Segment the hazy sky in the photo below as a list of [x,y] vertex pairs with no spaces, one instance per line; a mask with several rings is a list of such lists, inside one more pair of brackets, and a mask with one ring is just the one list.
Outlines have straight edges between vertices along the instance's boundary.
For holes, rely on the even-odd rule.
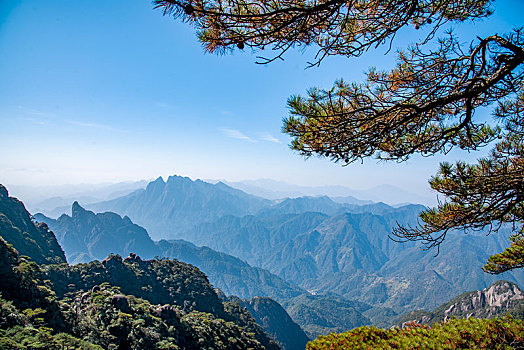
[[[304,185],[342,184],[357,189],[387,183],[417,191],[427,189],[427,178],[436,172],[439,161],[465,157],[471,160],[479,156],[455,153],[448,157],[414,158],[406,163],[379,164],[372,159],[345,167],[320,159],[305,160],[289,149],[290,137],[280,133],[288,97],[314,86],[329,88],[336,79],[360,81],[369,66],[392,67],[395,55],[383,56],[384,49],[371,52],[361,59],[327,58],[319,68],[304,69],[312,53],[296,50],[286,55],[285,61],[264,65],[255,65],[256,55],[247,50],[224,56],[205,54],[189,25],[165,17],[146,0],[83,1],[1,0],[0,6],[0,183],[26,185],[105,182],[145,179],[178,174],[195,178],[218,178],[232,180],[271,178]],[[524,0],[495,2],[495,16],[476,24],[456,27],[466,43],[476,35],[484,36],[496,32],[503,33],[518,25],[523,26]],[[420,33],[410,29],[394,42],[401,47]]]

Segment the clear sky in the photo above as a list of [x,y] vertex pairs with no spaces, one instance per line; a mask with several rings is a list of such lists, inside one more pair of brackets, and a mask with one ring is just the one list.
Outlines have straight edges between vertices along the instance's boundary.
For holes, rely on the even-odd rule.
[[[256,55],[247,50],[224,56],[205,54],[190,25],[165,17],[146,0],[81,1],[73,0],[1,0],[0,9],[0,183],[22,185],[91,183],[146,179],[177,174],[195,178],[236,180],[270,178],[305,185],[339,184],[355,188],[366,188],[385,183],[416,191],[427,189],[427,180],[445,157],[415,158],[406,163],[378,163],[372,159],[345,167],[320,159],[305,160],[289,149],[290,137],[280,133],[288,97],[314,86],[329,88],[337,78],[359,82],[370,65],[385,68],[393,66],[395,55],[383,56],[384,49],[371,52],[362,58],[351,59],[336,57],[325,59],[320,68],[304,69],[311,53],[296,50],[287,54],[285,61],[264,65],[255,65]],[[455,27],[467,43],[473,37],[505,32],[516,26],[523,26],[524,0],[495,2],[495,16],[476,24]],[[394,43],[403,47],[419,33],[412,30],[401,34]],[[465,158],[472,160],[480,155],[455,153],[445,159]]]

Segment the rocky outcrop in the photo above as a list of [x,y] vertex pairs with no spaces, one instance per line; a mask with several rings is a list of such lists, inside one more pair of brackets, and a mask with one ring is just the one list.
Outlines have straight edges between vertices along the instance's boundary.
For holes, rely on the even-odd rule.
[[480,318],[490,318],[510,314],[517,318],[522,318],[522,310],[524,310],[524,292],[514,283],[500,280],[496,282],[489,287],[482,290],[469,292],[465,293],[442,305],[432,312],[418,311],[411,312],[403,317],[398,324],[404,326],[410,323],[429,324],[447,320],[452,317],[461,318],[467,318],[471,317]]
[[489,287],[481,291],[470,292],[458,297],[452,302],[438,308],[439,314],[443,313],[445,318],[454,317],[462,317],[466,314],[466,317],[488,318],[497,316],[514,308],[519,305],[524,303],[524,292],[514,283],[506,281],[498,281]]

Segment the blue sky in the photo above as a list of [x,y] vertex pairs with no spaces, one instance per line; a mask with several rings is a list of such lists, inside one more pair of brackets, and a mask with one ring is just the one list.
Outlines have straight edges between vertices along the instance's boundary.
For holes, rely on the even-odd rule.
[[[298,50],[289,53],[284,61],[265,65],[255,65],[256,55],[248,50],[225,56],[205,54],[191,27],[155,11],[148,0],[82,1],[2,0],[0,4],[0,155],[0,183],[23,185],[39,185],[110,182],[145,179],[178,174],[196,178],[239,180],[269,178],[305,185],[339,184],[355,188],[366,188],[385,183],[419,192],[427,190],[427,180],[437,169],[439,161],[463,158],[474,160],[479,154],[452,153],[449,157],[415,158],[406,163],[378,163],[372,159],[345,167],[320,159],[305,160],[289,149],[290,138],[280,132],[288,97],[314,86],[329,88],[336,79],[360,81],[371,64],[384,69],[393,65],[395,55],[383,56],[384,49],[373,51],[361,58],[351,59],[336,57],[325,59],[320,68],[304,69],[312,53]],[[496,15],[477,24],[457,26],[456,30],[468,41],[475,36],[506,32],[516,25],[523,25],[524,1],[496,1]],[[394,43],[402,48],[419,33],[412,30],[402,33]]]

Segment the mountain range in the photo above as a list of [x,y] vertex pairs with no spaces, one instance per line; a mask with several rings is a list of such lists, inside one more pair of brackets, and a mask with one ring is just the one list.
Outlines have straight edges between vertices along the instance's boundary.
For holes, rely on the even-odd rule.
[[[97,211],[110,211],[127,216],[148,231],[153,239],[180,239],[240,258],[252,266],[262,268],[304,289],[318,294],[333,293],[348,300],[356,300],[402,313],[415,309],[431,309],[465,291],[485,288],[498,279],[482,272],[481,268],[489,256],[508,244],[509,229],[486,237],[483,232],[466,235],[459,232],[450,232],[437,257],[434,251],[426,251],[412,242],[400,244],[391,240],[389,236],[396,225],[416,225],[419,213],[426,207],[412,204],[393,207],[384,203],[368,203],[354,204],[337,202],[326,196],[290,198],[272,201],[251,195],[220,182],[213,184],[178,176],[172,176],[165,182],[160,178],[148,184],[145,190],[140,190],[120,198],[86,206]],[[501,278],[518,283],[524,282],[524,273],[520,271],[506,272]]]
[[[508,229],[493,235],[449,233],[437,257],[412,243],[398,244],[387,237],[397,224],[412,224],[424,207],[417,205],[390,206],[383,203],[341,203],[326,197],[305,197],[271,201],[249,195],[220,183],[214,185],[175,176],[165,182],[157,180],[146,188],[117,199],[95,205],[126,204],[133,209],[139,195],[149,199],[149,206],[162,211],[166,221],[176,225],[173,232],[193,242],[177,239],[152,240],[146,229],[134,223],[131,217],[111,212],[95,213],[82,207],[78,202],[73,203],[70,216],[65,214],[54,220],[41,214],[30,215],[19,201],[9,196],[4,187],[0,188],[0,213],[20,235],[1,234],[44,264],[65,262],[65,255],[72,262],[85,262],[76,266],[64,265],[41,266],[41,278],[59,299],[80,291],[95,293],[112,293],[105,289],[93,291],[105,283],[118,287],[130,305],[130,295],[154,303],[174,302],[182,312],[210,312],[216,317],[249,327],[258,322],[264,330],[254,331],[258,340],[271,349],[271,341],[265,338],[264,331],[285,349],[302,349],[308,338],[370,324],[386,327],[403,320],[415,320],[418,316],[437,321],[442,314],[462,316],[471,314],[493,316],[509,310],[520,318],[522,293],[513,282],[498,282],[487,288],[496,278],[481,272],[480,268],[491,251],[498,251],[507,244]],[[203,270],[217,289],[210,293],[206,275],[196,285],[207,284],[186,296],[170,294],[169,290],[180,289],[184,274],[198,274]],[[170,288],[157,283],[163,260],[181,275]],[[505,273],[504,278],[521,283],[522,271]],[[29,250],[21,243],[29,233],[34,246]],[[489,289],[464,295],[445,304],[462,291]],[[205,295],[217,294],[221,301],[199,295],[202,290]],[[412,309],[431,309],[435,311],[421,311],[401,316]],[[195,220],[176,221],[182,214]],[[130,282],[134,273],[138,280]],[[186,265],[172,257],[193,265]],[[241,214],[230,214],[237,209]]]
[[293,198],[307,196],[328,196],[342,202],[361,205],[381,201],[394,206],[404,203],[415,203],[433,205],[435,201],[429,194],[422,196],[405,190],[395,186],[385,184],[366,189],[355,189],[344,186],[336,185],[314,186],[301,186],[271,179],[259,179],[257,180],[248,180],[232,182],[221,180],[224,183],[230,186],[241,190],[247,193],[272,200],[286,198]]
[[[5,299],[0,299],[0,346],[10,341],[2,332],[5,327],[18,326],[18,334],[24,337],[42,337],[40,333],[30,333],[34,326],[46,326],[47,331],[67,331],[69,341],[80,344],[78,348],[91,348],[85,339],[106,348],[166,348],[160,343],[168,341],[182,349],[208,348],[213,349],[247,348],[262,349],[303,349],[308,339],[302,330],[291,319],[278,303],[273,301],[227,300],[222,300],[204,275],[198,268],[174,259],[159,259],[145,260],[133,253],[123,260],[120,255],[111,253],[107,258],[73,266],[65,263],[64,252],[49,244],[48,238],[52,237],[56,246],[60,248],[54,235],[45,224],[33,221],[21,202],[9,196],[6,188],[0,185],[0,215],[11,227],[0,226],[0,271],[3,277],[0,283],[0,293]],[[50,220],[61,232],[60,239],[80,244],[75,246],[75,257],[90,256],[105,253],[99,245],[95,250],[89,241],[112,243],[116,249],[149,249],[156,247],[143,228],[133,224],[129,218],[123,218],[113,213],[93,214],[74,202],[71,217],[63,215],[57,220]],[[284,338],[272,340],[256,322],[241,302],[256,305],[252,312],[260,318],[273,336]],[[18,307],[24,307],[25,315],[46,315],[35,319],[24,319]],[[119,248],[117,244],[127,240],[136,243],[135,237],[143,241],[135,245],[126,244]],[[24,236],[30,234],[33,245],[27,249]],[[19,224],[26,228],[47,228],[27,233]],[[28,256],[20,256],[14,246],[26,252]],[[24,234],[10,235],[10,229]],[[32,260],[41,260],[45,265],[38,265]],[[52,339],[53,343],[61,342],[63,338]],[[82,248],[87,250],[82,254],[78,254]],[[144,245],[148,238],[151,246]],[[19,328],[24,325],[32,328]],[[264,306],[261,312],[259,304]]]
[[[283,279],[262,268],[252,266],[236,257],[216,251],[208,247],[199,247],[189,242],[181,240],[163,240],[155,242],[151,240],[144,229],[132,223],[129,218],[108,212],[96,214],[81,207],[78,203],[74,203],[71,217],[65,214],[55,220],[37,213],[33,216],[37,221],[47,223],[56,234],[60,243],[64,246],[68,260],[77,263],[85,263],[95,259],[103,260],[107,251],[124,256],[131,254],[143,257],[154,255],[161,257],[174,258],[196,266],[206,274],[213,285],[226,295],[234,295],[240,297],[235,299],[243,304],[251,302],[247,299],[260,296],[270,297],[286,305],[288,310],[299,310],[311,302],[309,298],[300,296],[311,296],[308,292],[294,284]],[[346,322],[339,324],[340,316],[326,315],[323,322],[328,323],[321,327],[310,319],[297,318],[300,326],[304,328],[310,337],[316,337],[320,330],[327,332],[341,330],[346,326],[354,327],[371,323],[359,311],[351,306],[351,312],[344,317]],[[336,300],[351,304],[339,297],[323,296],[315,296],[317,312],[321,312],[322,305],[328,305]],[[110,242],[107,247],[95,250],[91,242]],[[276,302],[268,302],[266,297],[264,303],[270,305]],[[372,309],[371,305],[365,305],[365,309]],[[263,322],[269,322],[266,315]],[[78,244],[71,245],[71,241]]]
[[299,287],[286,281],[264,269],[251,266],[247,263],[233,256],[213,250],[207,247],[199,247],[189,242],[181,240],[163,240],[155,242],[149,236],[145,229],[135,224],[127,217],[122,218],[117,214],[109,212],[95,214],[91,211],[84,209],[76,201],[72,206],[72,217],[64,214],[57,219],[52,219],[38,213],[34,215],[35,221],[47,224],[55,234],[60,244],[64,249],[68,260],[71,264],[86,263],[95,260],[103,260],[110,254],[118,254],[122,256],[126,256],[132,253],[146,259],[150,259],[156,256],[160,257],[175,258],[196,266],[206,273],[214,285],[229,295],[233,294],[242,298],[250,298],[256,296],[267,296],[280,300],[291,298],[306,292]]
[[170,239],[183,238],[180,234],[185,230],[190,228],[199,222],[205,222],[212,221],[224,215],[232,215],[241,216],[256,212],[270,203],[270,201],[247,194],[239,190],[234,189],[222,183],[210,184],[199,180],[193,181],[187,177],[175,176],[170,176],[166,182],[160,177],[148,184],[144,190],[138,190],[126,196],[103,202],[90,205],[86,208],[99,212],[109,211],[128,216],[137,224],[146,228],[154,240],[166,238]]

